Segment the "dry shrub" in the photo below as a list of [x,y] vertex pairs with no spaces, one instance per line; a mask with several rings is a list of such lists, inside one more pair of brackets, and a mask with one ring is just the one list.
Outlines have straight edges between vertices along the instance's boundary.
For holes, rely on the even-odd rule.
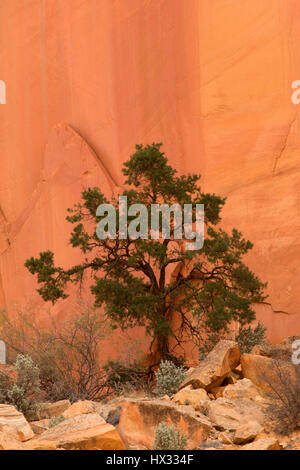
[[114,361],[109,360],[104,367],[107,374],[107,383],[111,390],[112,390],[118,395],[134,395],[140,392],[144,395],[152,395],[152,386],[147,369],[140,361],[134,361],[126,365],[125,363],[119,360]]
[[111,341],[116,343],[114,348],[116,352],[113,358],[109,360],[105,363],[104,368],[107,374],[107,384],[117,397],[121,395],[132,396],[139,394],[151,396],[152,392],[154,374],[148,366],[148,357],[145,352],[145,340],[137,337],[137,334],[133,335],[131,331],[123,331],[121,337],[116,337]]
[[77,313],[61,323],[49,315],[48,321],[42,323],[31,310],[24,311],[18,310],[9,314],[6,310],[0,312],[1,339],[6,342],[8,353],[8,361],[12,362],[18,354],[29,355],[38,366],[40,370],[40,376],[41,388],[44,392],[45,398],[50,401],[56,401],[62,399],[69,399],[73,402],[79,399],[97,400],[107,396],[111,391],[107,384],[107,375],[99,363],[99,358],[104,339],[110,334],[106,319],[101,314],[88,304],[81,302],[78,306]]
[[300,427],[300,366],[294,366],[290,363],[285,362],[277,359],[274,359],[272,363],[272,369],[271,374],[263,370],[260,373],[260,379],[266,383],[268,387],[268,391],[267,395],[269,399],[269,404],[267,408],[267,415],[270,419],[273,430],[281,434],[288,435],[293,431]]

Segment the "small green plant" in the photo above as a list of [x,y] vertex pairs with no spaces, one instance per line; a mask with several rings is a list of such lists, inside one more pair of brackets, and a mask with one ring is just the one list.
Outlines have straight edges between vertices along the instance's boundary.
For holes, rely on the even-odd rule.
[[39,369],[30,357],[19,354],[16,360],[15,365],[17,372],[17,379],[14,381],[6,374],[2,372],[0,376],[0,402],[13,405],[28,418],[31,418],[38,410],[38,406],[36,398],[40,391],[40,386]]
[[[251,325],[248,326],[240,325],[238,332],[233,339],[238,343],[241,353],[250,353],[255,346],[264,344],[266,341],[266,328],[259,321],[257,325],[254,329]],[[200,361],[204,360],[209,353],[216,345],[220,340],[230,338],[229,331],[225,330],[222,332],[208,334],[206,338],[202,340],[201,344],[202,345],[198,346],[199,360]]]
[[154,450],[182,450],[186,449],[188,440],[186,435],[182,432],[174,425],[168,426],[166,422],[162,422],[156,427],[155,432],[155,437]]
[[49,428],[52,428],[56,426],[65,420],[65,417],[62,415],[58,415],[60,416],[55,416],[50,419],[49,424]]
[[178,390],[178,386],[182,383],[185,378],[187,373],[186,368],[182,366],[178,367],[173,362],[169,361],[161,361],[159,369],[155,374],[156,380],[156,386],[155,393],[158,395],[172,395]]
[[251,326],[245,327],[241,326],[235,339],[237,342],[242,353],[251,353],[252,349],[256,346],[265,343],[266,339],[266,328],[259,321],[255,328],[251,328]]

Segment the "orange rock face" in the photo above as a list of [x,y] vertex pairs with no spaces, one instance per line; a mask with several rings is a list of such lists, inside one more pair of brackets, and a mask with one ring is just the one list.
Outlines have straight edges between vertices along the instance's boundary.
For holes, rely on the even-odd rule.
[[129,399],[124,402],[122,406],[118,430],[122,439],[128,448],[132,449],[136,448],[140,450],[153,449],[155,438],[155,432],[158,424],[164,422],[169,426],[174,425],[184,433],[188,438],[188,448],[194,448],[201,442],[206,441],[212,429],[210,421],[203,415],[199,413],[197,417],[187,410],[185,406],[177,407],[171,403],[163,400],[147,400]]
[[[158,0],[152,2],[141,0],[60,0],[56,2],[25,1],[22,9],[18,0],[0,3],[0,79],[6,83],[6,105],[0,105],[0,301],[2,307],[29,301],[38,309],[43,303],[35,292],[35,280],[24,268],[25,259],[46,249],[54,250],[57,262],[67,266],[77,261],[77,256],[68,245],[69,225],[64,222],[65,210],[77,200],[83,187],[99,184],[108,193],[113,193],[121,182],[121,166],[133,150],[136,143],[164,142],[164,148],[173,165],[181,172],[201,172],[204,189],[228,196],[223,221],[226,228],[237,227],[256,245],[248,260],[249,264],[268,285],[269,303],[257,306],[258,316],[268,325],[270,338],[275,341],[300,332],[299,310],[300,206],[300,146],[299,107],[291,103],[292,82],[300,78],[300,5],[298,0],[267,0],[238,2],[234,0]],[[64,310],[63,301],[54,311],[58,313]]]
[[289,393],[289,390],[293,390],[299,380],[296,367],[289,361],[283,361],[271,358],[253,354],[243,354],[241,357],[241,361],[242,371],[245,378],[250,379],[253,384],[264,393],[274,395],[276,390],[280,395],[284,389],[288,390],[284,393]]

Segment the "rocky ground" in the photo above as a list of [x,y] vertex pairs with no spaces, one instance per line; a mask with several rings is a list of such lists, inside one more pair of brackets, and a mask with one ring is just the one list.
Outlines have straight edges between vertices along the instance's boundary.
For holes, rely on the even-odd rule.
[[290,339],[277,346],[256,347],[252,354],[241,354],[237,344],[232,341],[223,340],[195,369],[190,369],[186,378],[175,395],[157,398],[152,396],[125,397],[121,396],[107,403],[87,401],[79,401],[72,404],[67,400],[42,404],[35,421],[28,422],[13,406],[0,404],[0,450],[96,450],[140,450],[153,449],[155,429],[162,421],[178,426],[188,437],[188,449],[210,450],[263,450],[300,449],[300,429],[288,435],[279,434],[274,431],[267,411],[270,401],[267,392],[276,385],[278,377],[275,372],[278,361],[293,381],[294,369],[291,362],[290,347]]

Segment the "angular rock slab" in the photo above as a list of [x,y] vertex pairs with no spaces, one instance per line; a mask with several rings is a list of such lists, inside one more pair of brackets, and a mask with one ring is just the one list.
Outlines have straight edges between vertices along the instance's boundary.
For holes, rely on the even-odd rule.
[[88,400],[81,400],[83,401],[78,401],[74,403],[61,414],[67,419],[70,418],[84,414],[94,413],[98,413],[100,412],[102,408],[101,404]]
[[244,400],[259,401],[264,401],[258,390],[251,380],[245,378],[240,380],[239,380],[234,384],[226,386],[223,392],[223,397],[232,400],[240,399]]
[[178,392],[172,397],[172,401],[179,404],[180,405],[190,405],[194,407],[194,408],[198,406],[199,402],[203,400],[209,400],[207,393],[204,389],[193,389],[189,386],[183,389],[182,389]]
[[290,362],[283,361],[263,356],[251,354],[243,354],[241,357],[242,370],[244,377],[250,379],[260,391],[266,394],[272,394],[273,396],[275,390],[282,389],[287,386],[291,386],[293,383],[297,384],[299,379],[298,378],[295,366]]
[[247,423],[238,428],[235,433],[234,438],[234,444],[239,444],[237,445],[246,444],[254,440],[263,429],[263,428],[260,424],[255,421],[249,421],[249,423]]
[[52,418],[53,417],[57,417],[63,414],[67,409],[71,407],[71,404],[69,400],[61,400],[56,402],[50,403],[42,403],[41,408],[38,413],[39,420]]
[[264,415],[263,408],[258,403],[245,400],[231,400],[224,398],[220,398],[208,403],[207,414],[208,418],[214,423],[215,427],[222,431],[235,431],[243,425],[249,423],[249,421],[256,421],[261,424],[264,422]]
[[19,441],[25,441],[31,439],[34,435],[34,434],[29,424],[22,413],[20,413],[13,405],[0,404],[0,431],[8,435],[13,437]]
[[25,445],[18,440],[13,437],[5,432],[0,432],[0,450],[26,450],[26,449]]
[[36,441],[45,442],[53,442],[57,448],[61,448],[71,450],[124,450],[125,447],[116,429],[111,425],[106,423],[100,415],[95,413],[86,414],[80,415],[67,419],[49,430],[40,435]]
[[142,448],[153,449],[155,437],[155,429],[161,422],[165,422],[169,425],[175,425],[188,436],[188,448],[193,448],[207,439],[212,430],[212,426],[209,420],[203,415],[186,410],[187,406],[177,406],[172,403],[161,400],[147,400],[129,399],[123,403],[121,412],[120,421],[118,429],[126,445],[130,448],[137,447]]
[[240,351],[237,343],[230,340],[221,340],[215,347],[199,365],[194,371],[190,373],[186,379],[182,383],[178,389],[181,389],[191,384],[195,389],[199,388],[203,388],[207,391],[209,391],[213,388],[221,384],[228,374],[239,365],[240,359]]

